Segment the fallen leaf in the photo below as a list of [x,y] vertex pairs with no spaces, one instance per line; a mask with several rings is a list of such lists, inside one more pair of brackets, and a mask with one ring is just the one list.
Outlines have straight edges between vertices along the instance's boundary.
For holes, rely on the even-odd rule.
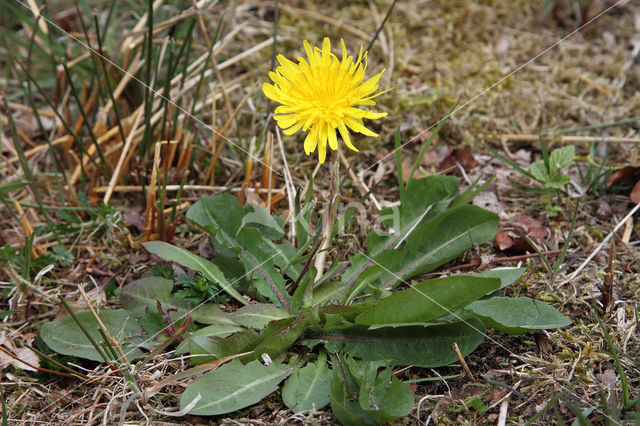
[[495,213],[499,215],[504,212],[504,208],[501,202],[500,202],[496,193],[492,191],[482,191],[473,198],[472,204]]
[[516,252],[530,252],[534,250],[522,236],[524,234],[530,239],[536,241],[541,241],[546,239],[549,235],[549,230],[538,221],[528,216],[524,215],[516,218],[507,225],[503,231],[497,233],[495,237],[495,242],[500,250],[508,250]]
[[640,162],[638,162],[625,166],[611,174],[607,180],[606,184],[607,188],[620,183],[630,182],[628,181],[634,181],[638,178],[640,178]]
[[615,371],[611,369],[607,369],[604,373],[598,374],[595,375],[598,380],[606,386],[609,386],[617,383],[617,377]]
[[640,202],[640,162],[636,162],[620,169],[611,174],[607,180],[606,185],[608,189],[615,185],[621,186],[624,185],[634,185],[630,193],[631,200],[636,204]]
[[461,148],[455,148],[442,160],[438,166],[438,172],[451,169],[450,173],[457,174],[461,174],[457,167],[458,163],[466,172],[476,167],[478,163],[473,156],[470,148],[466,147]]
[[[25,347],[17,348],[11,339],[6,334],[2,334],[0,337],[0,344],[4,350],[0,352],[0,371],[4,370],[5,367],[9,365],[13,365],[20,369],[33,372],[38,371],[35,367],[40,367],[38,356],[31,350]],[[32,365],[32,367],[20,361],[20,359]],[[15,357],[8,355],[5,351],[12,353]]]
[[[434,145],[438,138],[436,137],[430,147],[426,151],[422,157],[419,164],[422,167],[426,169],[434,167],[442,162],[444,158],[448,157],[454,149],[447,145]],[[413,158],[404,158],[402,162],[403,176],[405,183],[406,183],[415,159]],[[415,179],[427,176],[420,171],[419,167],[414,174],[414,179]]]
[[630,194],[631,201],[632,200],[635,204],[640,203],[640,180],[638,180],[638,181],[634,186]]
[[144,223],[139,213],[129,211],[131,212],[128,212],[124,213],[123,217],[126,222],[131,226],[135,228],[138,232],[143,232],[144,228]]

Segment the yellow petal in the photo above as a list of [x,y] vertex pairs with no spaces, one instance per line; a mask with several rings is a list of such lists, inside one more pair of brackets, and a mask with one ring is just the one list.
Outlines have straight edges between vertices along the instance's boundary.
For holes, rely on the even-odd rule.
[[[283,133],[287,135],[292,135],[296,133],[302,127],[302,123],[296,123],[296,124],[286,129],[283,129]],[[283,127],[281,126],[280,126],[281,128]]]
[[330,148],[337,151],[338,147],[337,138],[335,128],[328,128],[327,130],[328,136],[328,140]]
[[351,129],[356,132],[361,133],[368,136],[376,137],[379,135],[364,126],[361,120],[354,119],[350,118],[346,118],[345,120],[345,124]]
[[372,119],[376,119],[384,117],[388,115],[388,113],[384,112],[380,113],[376,113],[369,110],[366,110],[364,113],[363,118]]
[[264,94],[270,99],[275,101],[276,100],[276,96],[274,92],[274,86],[270,84],[264,83],[263,84],[262,89]]
[[351,142],[349,133],[344,123],[340,122],[338,126],[338,129],[343,140],[348,148],[354,151],[358,152],[358,150]]
[[309,155],[315,151],[317,144],[317,140],[316,133],[312,131],[310,131],[307,136],[304,142],[304,146],[305,152],[308,156]]
[[[304,49],[305,51],[309,60],[309,62],[310,66],[314,67],[316,62],[315,60],[315,56],[313,50],[310,46],[306,39],[303,41]],[[300,60],[303,58],[297,58]]]
[[326,138],[323,142],[323,140],[319,140],[318,149],[319,161],[321,164],[325,162],[326,156],[326,147],[327,143]]

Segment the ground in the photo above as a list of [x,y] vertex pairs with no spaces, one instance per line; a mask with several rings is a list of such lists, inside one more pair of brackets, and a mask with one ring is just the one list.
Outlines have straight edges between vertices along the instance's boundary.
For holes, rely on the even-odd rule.
[[[629,181],[606,182],[613,171],[639,163],[640,69],[640,6],[634,1],[409,0],[395,3],[368,55],[367,75],[385,70],[376,109],[390,114],[370,125],[381,136],[357,140],[360,153],[342,152],[353,173],[344,183],[343,201],[356,201],[374,184],[373,197],[383,206],[399,199],[393,136],[400,130],[405,175],[438,122],[452,112],[420,164],[419,174],[449,173],[458,176],[462,187],[496,176],[474,202],[499,214],[503,228],[522,215],[538,221],[543,236],[524,229],[539,245],[530,257],[488,242],[437,271],[523,265],[527,275],[507,292],[546,301],[572,320],[571,327],[515,336],[490,331],[484,342],[466,361],[473,377],[464,375],[460,364],[435,369],[405,368],[395,374],[401,379],[455,377],[415,383],[416,409],[399,423],[443,423],[558,424],[576,419],[581,409],[593,424],[619,424],[635,410],[620,411],[625,386],[632,401],[640,394],[640,334],[638,330],[640,230],[634,219],[623,220],[635,206],[629,195]],[[0,364],[3,409],[11,423],[92,423],[121,421],[122,387],[113,376],[90,382],[15,366],[7,351],[35,364],[39,359],[28,347],[44,349],[37,332],[43,323],[66,315],[58,294],[79,311],[87,307],[77,288],[83,282],[89,298],[105,309],[118,307],[112,290],[145,275],[162,262],[139,245],[144,239],[160,239],[201,254],[207,250],[206,237],[184,219],[185,210],[204,194],[229,191],[248,203],[264,201],[248,189],[266,185],[266,169],[247,152],[281,170],[284,163],[277,139],[262,138],[265,112],[274,108],[260,92],[276,53],[293,58],[303,55],[302,40],[318,46],[327,34],[335,44],[343,37],[350,53],[370,43],[392,5],[391,1],[318,2],[301,0],[226,2],[155,1],[154,57],[143,56],[147,29],[145,4],[58,0],[46,2],[41,20],[34,18],[35,1],[8,0],[10,12],[1,18],[0,69],[2,73],[0,196],[1,283]],[[126,414],[126,422],[220,424],[335,423],[330,410],[294,416],[275,394],[250,408],[222,417],[174,417],[131,405]],[[573,182],[557,196],[549,197],[527,191],[541,186],[515,170],[504,158],[527,170],[542,154],[539,134],[550,149],[574,145],[579,162],[567,170]],[[327,199],[329,169],[303,153],[301,135],[283,137],[284,154],[294,185],[304,187],[314,172],[313,191],[320,204]],[[152,118],[156,134],[145,133],[151,124],[132,118],[152,95],[144,87],[154,74],[157,96],[171,90],[171,105]],[[168,350],[154,358],[147,380],[160,380],[185,368],[185,362]],[[272,176],[272,211],[286,218],[289,210],[282,176]],[[98,54],[74,60],[88,54],[87,31],[91,48],[102,50],[111,82],[98,91],[90,70],[104,70]],[[156,395],[155,407],[175,408],[182,388]],[[179,55],[188,75],[169,79],[185,70],[148,69]],[[61,362],[69,362],[89,375],[99,365],[49,354]],[[166,133],[178,141],[171,149],[145,148]],[[357,226],[366,229],[376,223],[376,208],[373,202]],[[359,235],[341,235],[342,250],[363,244]],[[86,118],[102,144],[98,156],[84,122]],[[173,188],[161,195],[152,189],[163,176]],[[67,81],[63,61],[75,76],[73,91]],[[75,107],[80,100],[90,115],[84,119]],[[58,370],[51,362],[41,358],[39,367]],[[211,62],[206,55],[213,40],[217,40]],[[555,271],[554,264],[567,244],[568,249]],[[176,189],[183,181],[186,185],[176,203]],[[586,171],[604,174],[592,182]],[[23,187],[12,185],[15,179],[32,183]],[[119,107],[110,107],[112,92]],[[51,251],[60,242],[67,250]],[[273,135],[273,119],[265,132]],[[96,36],[95,23],[104,31]]]

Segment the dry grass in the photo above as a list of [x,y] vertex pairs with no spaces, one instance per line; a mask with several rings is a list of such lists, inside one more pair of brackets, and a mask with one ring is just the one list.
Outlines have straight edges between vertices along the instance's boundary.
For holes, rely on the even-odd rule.
[[[547,300],[575,322],[561,331],[513,336],[492,333],[467,362],[474,376],[491,378],[474,384],[465,378],[420,383],[413,389],[422,402],[403,423],[522,423],[544,408],[555,395],[567,389],[566,398],[535,421],[541,425],[576,418],[569,406],[571,400],[581,407],[608,405],[602,398],[622,398],[618,380],[608,383],[616,369],[593,308],[601,308],[606,273],[613,274],[613,306],[601,315],[616,348],[633,357],[640,353],[638,306],[640,301],[639,226],[632,224],[630,239],[621,242],[622,230],[575,279],[567,279],[633,206],[626,195],[603,192],[560,199],[561,215],[550,219],[537,197],[514,189],[513,185],[532,186],[484,149],[485,143],[525,163],[540,156],[536,139],[509,137],[597,124],[640,116],[640,75],[638,63],[640,7],[628,0],[574,33],[583,20],[574,2],[565,2],[562,14],[541,16],[545,1],[410,0],[398,3],[370,53],[369,72],[387,68],[381,87],[394,89],[378,100],[390,116],[372,126],[382,137],[360,144],[361,154],[346,153],[354,173],[344,198],[356,199],[377,181],[376,198],[381,203],[396,201],[395,163],[391,153],[395,126],[401,124],[406,158],[415,158],[427,131],[458,102],[459,108],[442,130],[437,145],[470,146],[479,164],[467,173],[469,179],[497,174],[496,185],[489,188],[498,195],[503,220],[527,213],[552,230],[543,250],[563,248],[576,201],[581,204],[569,253],[554,281],[539,259],[526,259],[527,277],[510,292]],[[262,136],[266,102],[259,89],[271,65],[274,1],[221,2],[198,12],[184,78],[175,78],[167,85],[173,106],[163,103],[164,76],[159,74],[150,121],[159,123],[150,140],[157,143],[146,155],[140,152],[145,140],[144,86],[146,79],[145,55],[134,46],[144,42],[145,17],[117,1],[104,48],[115,64],[107,64],[119,112],[109,105],[109,95],[83,79],[82,63],[73,61],[88,52],[72,1],[47,2],[49,12],[77,41],[40,19],[68,56],[67,62],[103,157],[96,150],[61,66],[55,70],[36,53],[28,71],[47,86],[43,90],[84,141],[85,149],[70,135],[32,84],[42,130],[28,102],[25,72],[5,54],[12,46],[0,44],[3,90],[9,109],[0,106],[2,137],[1,183],[27,178],[18,158],[22,149],[36,184],[2,195],[0,243],[19,248],[35,230],[33,257],[40,256],[57,243],[55,232],[37,231],[48,219],[36,205],[80,207],[78,229],[54,228],[75,259],[37,277],[5,262],[1,272],[0,307],[17,312],[1,319],[0,346],[37,346],[38,324],[63,315],[56,296],[61,293],[76,309],[84,306],[75,284],[88,283],[89,297],[105,308],[115,307],[104,291],[109,285],[117,287],[146,274],[155,262],[139,247],[142,240],[163,239],[195,251],[204,239],[184,222],[183,211],[201,195],[230,190],[246,201],[268,205],[286,217],[288,208],[284,178],[270,174],[261,161],[282,169],[282,153]],[[116,422],[129,391],[121,378],[96,365],[83,364],[81,372],[97,380],[89,382],[20,370],[0,363],[3,392],[11,422],[62,424]],[[392,2],[319,2],[293,0],[280,2],[277,51],[289,57],[300,55],[303,38],[317,44],[327,33],[334,39],[343,37],[352,51],[370,40]],[[225,424],[332,423],[330,411],[294,417],[274,394],[262,403],[214,422]],[[162,424],[207,423],[212,419],[194,417],[172,418],[160,413],[176,406],[182,386],[174,383],[157,394],[149,405],[129,405],[126,422]],[[633,138],[628,142],[609,142],[607,167],[639,162],[638,123],[579,134]],[[161,1],[154,39],[162,62],[169,60],[169,25],[185,23],[194,14]],[[302,154],[300,136],[285,138],[286,158],[295,186],[305,186],[316,162]],[[155,358],[140,377],[143,388],[188,367],[186,361],[168,352]],[[47,52],[47,39],[6,17],[1,31],[24,41],[12,54],[25,62],[29,40]],[[402,379],[460,374],[460,365],[430,370],[410,368],[398,373]],[[632,400],[640,395],[640,367],[622,357]],[[503,255],[490,246],[483,246],[458,263]],[[327,168],[319,169],[313,183],[318,199],[325,199]],[[204,63],[220,21],[224,39],[213,46],[217,65]],[[466,409],[463,403],[476,394],[489,410]],[[71,225],[59,210],[47,210],[54,225]],[[594,17],[615,3],[595,0],[589,13]],[[105,22],[109,5],[96,1],[101,25]],[[70,183],[57,187],[56,161]],[[20,146],[13,146],[9,115],[16,124]],[[576,142],[578,154],[588,154],[589,142]],[[606,424],[607,416],[596,410],[589,418]],[[166,193],[154,190],[159,179],[169,185]],[[186,40],[176,39],[174,56]],[[422,171],[435,172],[435,159]],[[114,208],[99,208],[100,201],[111,202]],[[179,200],[175,198],[182,181],[186,184]],[[90,30],[92,46],[98,48],[94,30]],[[561,145],[561,138],[550,138],[553,147]],[[136,76],[132,80],[114,65]]]

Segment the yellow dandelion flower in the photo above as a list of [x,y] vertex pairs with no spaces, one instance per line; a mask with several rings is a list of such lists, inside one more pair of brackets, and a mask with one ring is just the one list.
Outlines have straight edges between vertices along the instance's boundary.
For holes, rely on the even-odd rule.
[[353,107],[357,105],[368,106],[375,105],[374,98],[382,93],[373,94],[378,88],[378,82],[384,71],[364,81],[364,77],[367,64],[367,56],[361,47],[357,60],[347,53],[344,41],[341,39],[342,53],[341,62],[331,51],[330,39],[325,37],[321,49],[312,47],[304,40],[304,48],[309,60],[299,57],[297,64],[281,55],[276,56],[280,65],[268,75],[274,84],[263,84],[263,92],[270,99],[281,104],[275,110],[275,120],[285,134],[291,135],[300,130],[309,132],[303,145],[307,156],[314,152],[317,146],[320,164],[325,162],[327,145],[334,150],[338,149],[336,129],[349,149],[359,151],[351,142],[348,129],[369,136],[377,137],[378,135],[364,126],[363,119],[375,119],[383,117],[388,113],[378,113]]

